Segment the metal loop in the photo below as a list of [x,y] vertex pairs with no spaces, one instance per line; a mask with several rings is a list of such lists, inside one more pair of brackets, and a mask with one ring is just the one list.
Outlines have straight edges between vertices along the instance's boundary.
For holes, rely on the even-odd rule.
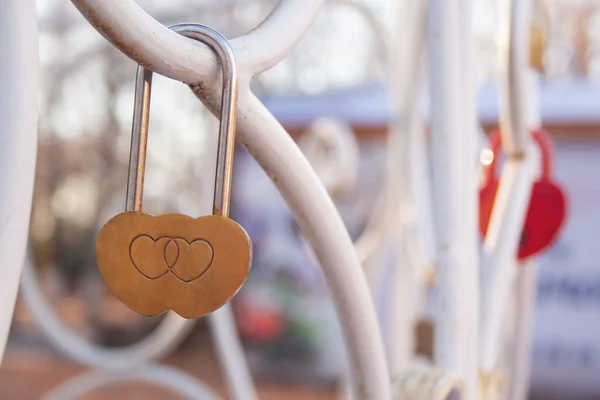
[[429,367],[419,367],[407,371],[394,379],[392,384],[393,388],[393,400],[460,400],[463,396],[463,386],[458,380],[450,376],[439,370]]
[[[216,174],[213,203],[213,214],[228,217],[229,211],[235,139],[235,128],[238,86],[238,73],[234,53],[226,38],[217,31],[209,27],[198,24],[179,24],[169,28],[174,31],[192,39],[197,40],[207,45],[216,52],[221,62],[223,74],[223,84],[216,168]],[[135,95],[132,130],[126,206],[127,211],[140,211],[142,206],[143,189],[146,157],[151,91],[151,85],[153,72],[139,65],[136,76]]]
[[93,391],[121,384],[130,381],[152,384],[162,387],[179,394],[187,399],[202,400],[220,400],[219,396],[207,385],[184,372],[169,366],[163,366],[150,364],[131,369],[113,370],[98,369],[85,372],[70,379],[43,396],[42,400],[75,400],[83,397]]

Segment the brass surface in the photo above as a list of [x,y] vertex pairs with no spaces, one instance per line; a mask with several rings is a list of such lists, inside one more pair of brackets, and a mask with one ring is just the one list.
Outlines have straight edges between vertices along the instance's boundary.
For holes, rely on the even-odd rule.
[[180,214],[168,214],[155,216],[138,211],[127,211],[115,216],[104,225],[97,238],[96,249],[97,264],[104,279],[110,289],[123,303],[140,314],[151,316],[170,309],[185,318],[197,318],[217,310],[235,295],[245,282],[249,273],[252,254],[251,241],[244,229],[231,219],[222,216],[212,215],[195,218]]

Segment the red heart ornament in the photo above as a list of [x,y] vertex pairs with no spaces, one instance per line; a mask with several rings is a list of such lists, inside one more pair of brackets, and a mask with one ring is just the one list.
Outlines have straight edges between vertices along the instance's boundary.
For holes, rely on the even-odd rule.
[[[566,197],[561,187],[552,180],[551,173],[551,161],[552,154],[549,139],[542,130],[534,130],[532,135],[540,147],[542,156],[542,176],[533,185],[531,195],[518,249],[517,259],[521,260],[532,256],[540,252],[552,244],[557,237],[564,222],[567,208]],[[485,237],[488,227],[499,182],[495,174],[495,170],[500,142],[500,132],[495,130],[490,137],[490,146],[494,154],[494,160],[488,168],[487,180],[480,192],[479,227],[481,234]]]
[[560,187],[550,180],[540,180],[533,185],[531,197],[519,246],[518,259],[523,259],[538,253],[553,243],[559,233],[565,218],[566,210],[566,202],[564,194]]

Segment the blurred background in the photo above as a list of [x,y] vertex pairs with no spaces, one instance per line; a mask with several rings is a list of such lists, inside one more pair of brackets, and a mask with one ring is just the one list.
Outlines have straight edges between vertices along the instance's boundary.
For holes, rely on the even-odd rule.
[[[41,73],[39,149],[31,227],[29,261],[35,266],[45,298],[65,324],[91,342],[110,347],[133,344],[149,334],[164,317],[144,318],[129,310],[109,293],[95,266],[95,238],[102,224],[124,208],[134,83],[136,65],[105,41],[83,18],[68,0],[38,0]],[[555,142],[555,175],[569,195],[570,212],[565,229],[554,246],[541,257],[531,396],[538,399],[600,399],[600,306],[600,247],[596,245],[600,223],[600,102],[600,1],[546,0],[535,4],[532,56],[540,74],[540,102],[543,124]],[[233,302],[236,321],[262,399],[336,399],[337,385],[344,363],[340,333],[324,280],[288,209],[268,177],[241,148],[235,160],[233,217],[248,231],[254,243],[254,260],[250,280]],[[253,81],[254,90],[293,137],[308,147],[302,136],[317,125],[350,131],[359,168],[350,172],[352,184],[331,190],[349,231],[357,239],[374,209],[383,180],[385,141],[391,114],[380,40],[394,25],[389,0],[364,1],[377,22],[377,28],[354,7],[328,2],[307,36],[286,60]],[[195,216],[210,203],[216,131],[215,119],[205,110],[185,85],[158,76],[154,79],[144,210],[155,214],[173,211]],[[86,368],[58,351],[43,333],[26,305],[19,297],[5,360],[0,371],[0,399],[34,400]],[[231,38],[249,31],[271,11],[276,0],[138,0],[139,4],[164,25],[185,22],[207,23]],[[488,132],[498,125],[496,23],[495,0],[475,1],[476,79],[479,86],[478,109],[483,132]],[[227,394],[204,319],[198,321],[184,341],[163,361],[203,380],[226,399]],[[178,398],[173,394],[142,384],[125,384],[113,389],[99,390],[85,399],[131,399]],[[417,353],[430,356],[432,327],[426,319],[415,328]],[[312,152],[311,163],[323,156]],[[323,179],[332,171],[320,171]]]

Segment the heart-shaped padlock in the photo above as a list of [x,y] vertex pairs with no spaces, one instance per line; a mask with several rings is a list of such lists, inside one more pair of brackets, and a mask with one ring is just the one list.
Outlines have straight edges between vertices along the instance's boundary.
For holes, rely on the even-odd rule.
[[246,280],[249,272],[252,255],[251,241],[244,229],[228,217],[229,209],[235,135],[235,116],[237,97],[237,72],[233,53],[226,39],[217,32],[205,26],[187,24],[171,27],[177,32],[207,44],[220,55],[223,72],[223,90],[217,161],[217,172],[212,215],[195,218],[179,214],[170,214],[155,216],[141,212],[148,129],[152,72],[140,66],[137,71],[126,211],[110,219],[99,232],[96,245],[96,258],[99,269],[110,290],[125,304],[140,314],[151,316],[170,309],[186,318],[197,318],[217,310],[236,294]]
[[[549,137],[543,130],[533,130],[531,134],[540,149],[542,165],[542,173],[539,179],[534,182],[518,250],[517,259],[522,260],[538,253],[550,245],[558,235],[565,219],[566,211],[566,199],[563,191],[560,186],[552,180],[552,151]],[[486,178],[484,186],[480,189],[480,201],[479,220],[480,232],[484,237],[487,231],[499,182],[496,173],[497,160],[501,143],[501,133],[497,130],[490,135],[489,143],[494,155],[493,162],[486,169]]]

